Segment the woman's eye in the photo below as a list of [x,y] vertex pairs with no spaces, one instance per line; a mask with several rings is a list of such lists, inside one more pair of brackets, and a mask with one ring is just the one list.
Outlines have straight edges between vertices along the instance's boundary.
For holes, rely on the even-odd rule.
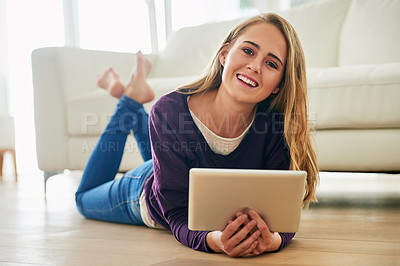
[[267,62],[267,65],[275,69],[277,69],[277,66],[272,62]]
[[253,54],[253,51],[251,49],[245,48],[243,50],[246,54],[251,55]]

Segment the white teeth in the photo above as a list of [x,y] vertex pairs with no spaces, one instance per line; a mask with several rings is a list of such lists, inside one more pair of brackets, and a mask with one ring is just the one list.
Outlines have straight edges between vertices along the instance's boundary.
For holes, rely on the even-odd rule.
[[257,86],[255,85],[257,84],[253,81],[241,75],[238,75],[238,78],[248,84],[252,86],[253,87]]

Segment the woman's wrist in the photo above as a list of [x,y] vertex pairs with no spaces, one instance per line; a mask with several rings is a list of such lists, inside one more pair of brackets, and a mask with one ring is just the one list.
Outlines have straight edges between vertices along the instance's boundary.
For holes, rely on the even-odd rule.
[[206,237],[206,242],[209,248],[218,253],[222,252],[220,237],[222,233],[223,232],[217,231],[212,231],[208,233]]
[[282,241],[282,239],[279,233],[275,232],[274,235],[274,240],[273,251],[278,251],[281,245]]

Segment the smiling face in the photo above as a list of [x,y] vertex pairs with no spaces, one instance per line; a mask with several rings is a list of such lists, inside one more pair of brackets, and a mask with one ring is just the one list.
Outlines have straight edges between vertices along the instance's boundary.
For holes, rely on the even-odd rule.
[[284,73],[287,53],[287,47],[285,37],[277,27],[268,23],[259,23],[248,27],[233,43],[228,43],[221,52],[219,58],[221,63],[224,67],[220,89],[236,101],[242,103],[251,104],[255,104],[264,100],[272,93],[278,93],[279,89],[277,88],[282,79]]

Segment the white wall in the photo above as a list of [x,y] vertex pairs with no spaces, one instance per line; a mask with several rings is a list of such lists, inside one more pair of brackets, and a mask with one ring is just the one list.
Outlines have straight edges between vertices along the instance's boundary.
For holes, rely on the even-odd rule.
[[290,0],[252,0],[252,3],[254,6],[258,11],[263,13],[268,12],[275,12],[279,10],[285,10],[290,8]]
[[0,77],[0,114],[9,113],[9,104],[8,106],[9,98],[7,89],[8,79],[7,81],[8,73],[8,60],[7,37],[7,25],[6,0],[0,0]]

